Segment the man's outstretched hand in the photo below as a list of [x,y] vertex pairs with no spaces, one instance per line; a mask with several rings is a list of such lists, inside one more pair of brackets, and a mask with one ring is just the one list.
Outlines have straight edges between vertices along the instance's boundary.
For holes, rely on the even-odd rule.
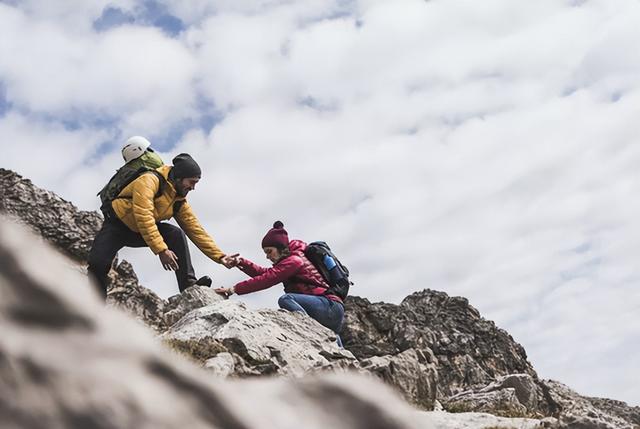
[[234,267],[238,265],[239,261],[239,253],[238,253],[231,255],[227,255],[222,258],[221,261],[224,266],[229,269]]
[[178,262],[178,258],[172,250],[166,249],[158,254],[163,267],[166,270],[171,270],[176,271],[179,267]]

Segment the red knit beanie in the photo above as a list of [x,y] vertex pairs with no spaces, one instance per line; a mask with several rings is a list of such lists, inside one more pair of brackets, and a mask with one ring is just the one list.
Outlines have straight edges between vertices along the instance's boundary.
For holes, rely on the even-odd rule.
[[288,232],[284,229],[284,225],[281,221],[277,221],[273,224],[273,228],[269,230],[262,240],[262,247],[275,247],[280,249],[288,247],[289,243]]

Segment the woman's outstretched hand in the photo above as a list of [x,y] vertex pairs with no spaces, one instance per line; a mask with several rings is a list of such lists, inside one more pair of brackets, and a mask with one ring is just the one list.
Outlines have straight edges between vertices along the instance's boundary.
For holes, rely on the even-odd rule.
[[229,297],[235,293],[235,291],[233,287],[229,288],[215,288],[214,291],[215,292],[220,295],[228,299]]

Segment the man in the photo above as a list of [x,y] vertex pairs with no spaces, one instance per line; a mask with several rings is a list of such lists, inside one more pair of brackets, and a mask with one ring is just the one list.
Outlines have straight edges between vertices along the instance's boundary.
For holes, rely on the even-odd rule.
[[[166,165],[141,175],[124,188],[112,202],[112,215],[106,217],[101,230],[97,233],[90,252],[88,270],[95,278],[100,294],[106,298],[108,278],[108,272],[117,253],[123,247],[148,247],[158,256],[164,269],[175,271],[180,293],[193,284],[211,286],[211,279],[206,276],[196,280],[190,257],[186,236],[206,255],[212,260],[229,268],[233,266],[236,255],[227,256],[218,247],[210,235],[204,230],[186,199],[187,194],[194,189],[201,177],[201,168],[190,155],[184,153],[174,157],[172,166]],[[180,228],[163,221],[175,217]],[[123,148],[123,157],[128,161]]]

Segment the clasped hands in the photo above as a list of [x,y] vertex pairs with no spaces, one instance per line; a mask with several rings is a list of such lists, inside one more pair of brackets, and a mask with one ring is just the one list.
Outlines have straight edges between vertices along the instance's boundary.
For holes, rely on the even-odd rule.
[[[179,267],[178,260],[178,256],[174,252],[169,249],[165,249],[165,250],[159,253],[158,255],[162,265],[165,270],[176,271]],[[226,268],[230,269],[238,265],[240,261],[240,257],[239,253],[231,255],[225,255],[222,259],[221,257],[221,262]]]
[[[179,268],[177,255],[173,251],[166,249],[158,254],[162,265],[165,270],[170,270],[175,271]],[[227,268],[230,269],[237,266],[240,262],[240,257],[239,253],[231,255],[226,255],[221,259],[221,263]],[[234,288],[215,288],[214,291],[219,294],[227,298],[235,293]]]
[[[223,265],[229,269],[237,266],[240,262],[240,256],[237,252],[236,254],[230,255],[225,256],[222,260]],[[215,288],[213,291],[227,298],[234,294],[235,292],[233,287],[229,288],[219,287],[221,288]]]

